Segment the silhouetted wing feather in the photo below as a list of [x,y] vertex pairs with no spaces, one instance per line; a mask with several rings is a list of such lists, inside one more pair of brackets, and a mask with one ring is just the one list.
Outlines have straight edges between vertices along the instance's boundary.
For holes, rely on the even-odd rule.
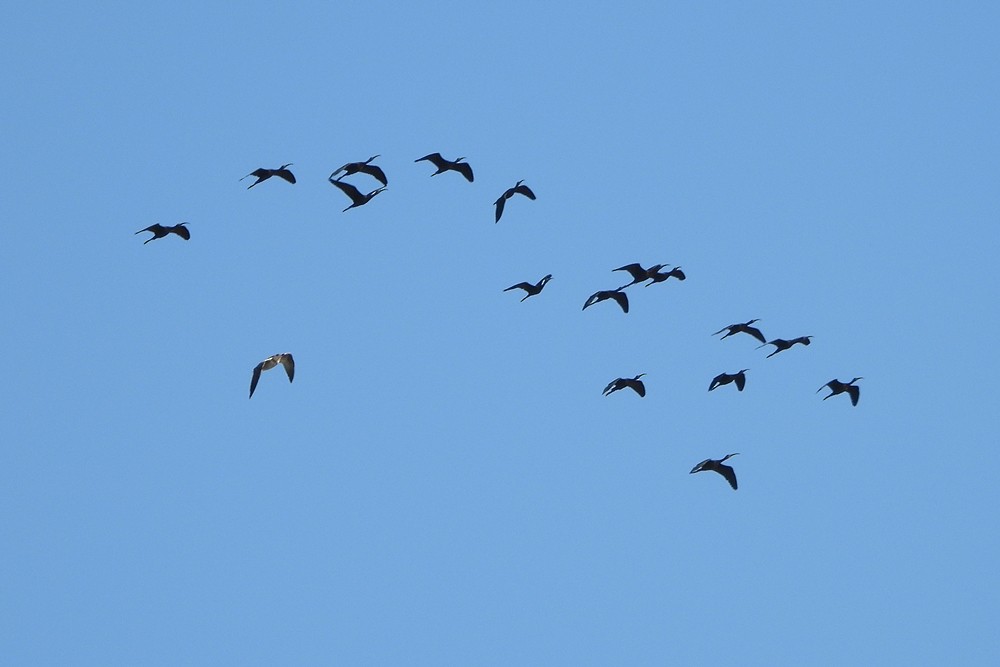
[[737,387],[738,391],[743,391],[745,384],[746,379],[745,374],[741,373],[736,375],[734,380]]
[[263,363],[259,363],[253,370],[252,381],[251,379],[249,398],[251,398],[259,381],[262,369]]
[[280,356],[279,360],[286,372],[290,382],[293,382],[295,369],[294,360],[290,353],[287,353]]
[[615,291],[610,293],[609,297],[615,300],[621,308],[626,315],[629,311],[629,304],[627,295],[623,292]]
[[752,336],[761,342],[766,343],[766,339],[760,330],[754,327],[748,326],[743,328],[744,332]]
[[618,378],[610,382],[605,388],[603,392],[604,395],[608,395],[613,392],[619,389],[618,384],[622,379]]
[[274,172],[274,175],[278,176],[283,179],[292,184],[296,184],[296,179],[292,172],[286,169],[281,169]]
[[521,282],[505,289],[502,291],[509,291],[515,289],[522,289],[526,291],[526,292],[530,292],[535,286],[527,282]]
[[506,197],[502,195],[495,203],[495,223],[498,223],[502,215],[504,210]]
[[709,459],[706,459],[695,466],[689,473],[692,474],[703,471],[705,468],[706,464],[708,464],[713,460]]
[[387,179],[382,169],[375,165],[361,165],[358,170],[375,178],[384,185],[387,185]]
[[523,185],[519,185],[513,189],[515,193],[521,194],[527,197],[532,200],[536,200],[536,197],[532,190],[527,186],[522,184]]
[[630,384],[631,388],[641,397],[645,397],[646,393],[643,381],[636,380]]
[[725,374],[721,374],[712,379],[710,384],[709,391],[711,391],[721,385],[721,381],[725,378]]
[[190,232],[185,226],[181,225],[177,225],[171,230],[185,240],[190,240]]
[[736,476],[733,468],[724,464],[719,464],[715,470],[726,479],[735,491],[738,487]]
[[860,394],[860,390],[859,386],[855,385],[850,385],[847,389],[851,399],[852,405],[855,406],[858,404]]
[[423,161],[431,161],[436,167],[441,168],[443,163],[443,159],[440,153],[436,153],[429,154],[414,161],[416,162]]
[[458,162],[453,165],[453,169],[459,172],[465,177],[467,181],[472,182],[474,181],[474,175],[471,166],[467,163],[462,162]]
[[330,180],[330,182],[348,196],[354,203],[358,203],[364,200],[364,197],[357,188],[349,183],[337,180]]
[[615,271],[627,271],[636,282],[647,279],[647,271],[638,263],[633,263],[612,270]]

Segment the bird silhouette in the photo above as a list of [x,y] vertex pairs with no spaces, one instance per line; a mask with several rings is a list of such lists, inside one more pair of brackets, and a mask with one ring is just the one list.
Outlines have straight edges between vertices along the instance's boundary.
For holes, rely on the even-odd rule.
[[348,183],[331,178],[329,180],[331,184],[337,187],[348,196],[352,200],[352,204],[343,210],[345,212],[353,208],[364,205],[381,192],[386,189],[386,186],[382,186],[366,194],[362,194],[356,187]]
[[744,388],[746,380],[745,373],[750,369],[743,369],[734,374],[722,373],[716,376],[712,381],[708,390],[711,391],[720,386],[735,382],[738,391],[742,392]]
[[618,378],[609,383],[603,391],[603,395],[607,396],[616,391],[626,388],[631,388],[641,397],[645,397],[646,393],[644,383],[639,379],[646,374],[642,373],[630,378]]
[[682,281],[686,279],[686,276],[679,266],[675,267],[668,272],[664,273],[660,272],[659,270],[662,266],[658,268],[650,268],[648,277],[650,281],[646,285],[647,287],[656,283],[663,282],[672,277]]
[[728,332],[719,340],[723,340],[728,337],[740,333],[748,334],[758,340],[763,344],[767,344],[767,340],[759,329],[750,325],[760,320],[758,319],[753,319],[744,323],[732,324],[719,330],[711,335],[717,335],[724,331]]
[[707,459],[696,465],[690,472],[690,474],[705,471],[714,471],[722,475],[729,483],[734,491],[738,488],[736,476],[732,467],[724,464],[724,461],[740,453],[731,453],[719,460]]
[[436,166],[437,170],[431,176],[442,173],[448,170],[452,170],[460,173],[470,182],[474,182],[474,176],[471,166],[467,163],[462,162],[465,158],[460,156],[453,161],[443,158],[440,153],[435,152],[418,159],[414,162],[425,161],[430,161]]
[[527,186],[523,185],[523,180],[517,182],[514,186],[506,190],[495,202],[495,222],[499,222],[504,210],[505,202],[516,194],[520,194],[525,196],[532,200],[537,199],[532,190]]
[[849,382],[844,382],[834,379],[825,384],[818,389],[817,393],[828,387],[831,391],[830,395],[825,396],[823,400],[842,393],[848,393],[850,397],[853,407],[858,404],[860,393],[860,388],[854,384],[863,377],[855,377]]
[[143,232],[152,232],[153,236],[142,243],[144,244],[149,243],[150,241],[165,237],[169,234],[173,233],[185,240],[190,240],[190,233],[185,225],[188,224],[183,222],[173,226],[164,226],[157,223],[136,232],[135,234],[139,234]]
[[616,301],[625,314],[629,312],[629,304],[627,295],[620,288],[615,290],[600,290],[591,295],[586,301],[583,307],[583,310],[594,304],[608,299],[612,299]]
[[250,388],[249,398],[252,398],[262,372],[273,368],[280,364],[283,366],[288,376],[289,382],[292,382],[294,377],[294,361],[291,353],[283,353],[273,355],[267,358],[254,367]]
[[778,353],[788,349],[796,344],[809,345],[812,336],[801,336],[791,340],[781,339],[774,339],[758,347],[757,350],[767,345],[774,345],[776,349],[768,355],[766,358],[773,356]]
[[[382,169],[376,165],[369,164],[374,160],[380,156],[376,155],[363,162],[351,162],[344,165],[333,172],[329,178],[331,181],[338,180],[356,173],[364,173],[373,177],[379,181],[385,186],[387,185],[387,179]],[[344,172],[343,176],[337,179],[333,178],[340,172]]]
[[239,180],[241,181],[248,177],[253,176],[258,179],[246,189],[249,189],[273,176],[277,176],[293,184],[297,183],[295,177],[287,168],[294,163],[287,163],[276,169],[259,168]]
[[633,280],[617,289],[623,289],[630,286],[650,279],[652,274],[657,274],[658,270],[668,265],[662,264],[657,264],[645,269],[638,263],[631,263],[613,270],[614,271],[627,271],[631,276]]
[[527,294],[521,299],[522,303],[526,299],[540,293],[548,281],[553,277],[550,273],[539,280],[535,285],[527,282],[522,282],[511,286],[503,290],[504,292],[516,289],[523,289]]

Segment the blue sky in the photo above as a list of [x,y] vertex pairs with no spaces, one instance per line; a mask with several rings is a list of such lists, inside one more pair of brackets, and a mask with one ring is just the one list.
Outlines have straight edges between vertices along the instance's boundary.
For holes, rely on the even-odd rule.
[[[997,441],[997,326],[998,170],[997,9],[991,3],[635,3],[597,8],[576,3],[389,3],[385,2],[88,7],[34,2],[5,12],[0,148],[8,166],[0,191],[0,293],[6,361],[0,455],[0,643],[10,664],[460,664],[934,664],[997,664],[999,547],[991,468]],[[580,312],[587,295],[627,282],[610,269],[632,262],[682,265],[688,280],[630,289],[630,314],[606,302]],[[341,214],[348,201],[325,180],[336,167],[377,154],[390,186],[368,205]],[[719,341],[712,331],[753,317],[769,338],[814,335],[813,344],[770,357],[745,335]],[[251,369],[268,355],[289,351],[297,361],[295,383],[270,370],[247,401]],[[687,474],[698,461],[736,451],[737,493],[715,473]],[[412,161],[433,151],[469,159],[476,182]],[[860,406],[814,393],[825,381],[863,376]],[[242,175],[292,161],[297,185],[273,179],[248,191]],[[522,178],[539,198],[510,200],[500,224],[493,224],[493,200]],[[170,237],[144,245],[138,228],[187,221],[192,240]],[[715,374],[749,368],[746,391],[705,391]],[[648,394],[600,394],[610,380],[643,372]],[[522,302],[503,287],[553,274],[542,294]]]

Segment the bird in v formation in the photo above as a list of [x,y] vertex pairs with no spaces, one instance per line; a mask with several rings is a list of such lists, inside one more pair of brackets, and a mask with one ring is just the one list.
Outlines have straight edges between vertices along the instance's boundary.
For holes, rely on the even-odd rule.
[[296,179],[292,172],[286,169],[294,163],[287,163],[276,169],[262,168],[257,169],[240,179],[241,181],[252,176],[257,178],[247,189],[249,189],[262,182],[267,180],[273,176],[277,176],[292,184],[296,184]]
[[182,222],[177,225],[171,226],[165,226],[157,223],[136,232],[135,234],[139,234],[147,231],[153,233],[152,237],[146,240],[143,244],[147,244],[151,241],[158,239],[163,238],[169,234],[175,234],[185,240],[190,240],[190,233],[186,226],[187,223]]

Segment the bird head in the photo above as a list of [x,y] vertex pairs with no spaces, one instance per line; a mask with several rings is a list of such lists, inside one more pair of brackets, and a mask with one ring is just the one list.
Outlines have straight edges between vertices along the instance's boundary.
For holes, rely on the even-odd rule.
[[288,167],[293,165],[295,163],[289,163],[285,164],[278,168],[280,169],[278,170],[285,169]]
[[855,377],[848,383],[846,384],[853,384],[861,379],[863,379],[863,377]]

